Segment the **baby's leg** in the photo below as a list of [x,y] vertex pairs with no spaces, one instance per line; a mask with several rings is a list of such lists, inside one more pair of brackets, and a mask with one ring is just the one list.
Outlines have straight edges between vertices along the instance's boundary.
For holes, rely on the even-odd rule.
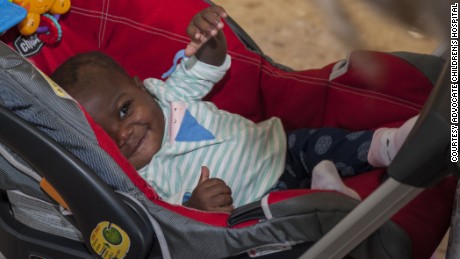
[[288,132],[288,149],[286,162],[290,170],[296,172],[303,171],[307,172],[305,176],[311,180],[311,174],[314,167],[323,160],[328,160],[333,161],[338,171],[340,176],[350,176],[369,171],[373,168],[367,161],[369,149],[374,131],[363,131],[353,132],[348,130],[337,128],[326,127],[317,129],[300,129]]
[[368,155],[368,161],[372,166],[377,167],[388,167],[394,158],[412,129],[419,115],[413,117],[407,121],[399,128],[381,128],[375,131],[372,140]]
[[312,176],[311,189],[332,190],[343,193],[357,200],[361,200],[361,198],[357,192],[350,188],[345,185],[340,177],[338,172],[335,166],[330,160],[324,160],[319,163],[313,168]]

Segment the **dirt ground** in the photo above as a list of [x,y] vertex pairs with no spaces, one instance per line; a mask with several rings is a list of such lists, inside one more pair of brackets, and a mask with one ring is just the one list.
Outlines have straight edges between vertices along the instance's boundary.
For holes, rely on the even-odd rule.
[[[298,70],[316,68],[320,67],[345,57],[348,52],[353,48],[338,38],[330,25],[331,17],[320,11],[314,0],[214,0],[215,3],[224,7],[232,18],[253,38],[262,51],[277,62]],[[437,39],[420,34],[386,17],[358,0],[348,0],[343,2],[346,8],[346,12],[350,14],[352,22],[359,32],[359,36],[364,44],[362,48],[381,51],[408,51],[422,53],[430,53],[440,44]],[[447,246],[447,238],[444,239],[433,258],[439,259],[445,258],[445,250]]]
[[[277,62],[291,67],[295,69],[302,69],[317,68],[345,57],[350,48],[335,36],[332,29],[329,25],[331,20],[329,16],[320,11],[314,0],[215,0],[214,2],[224,7],[228,13],[256,42],[262,50]],[[392,20],[371,9],[361,1],[355,0],[343,1],[355,27],[359,29],[362,40],[365,44],[363,48],[384,51],[401,51],[405,50],[414,52],[431,53],[438,44],[435,39],[413,33]]]

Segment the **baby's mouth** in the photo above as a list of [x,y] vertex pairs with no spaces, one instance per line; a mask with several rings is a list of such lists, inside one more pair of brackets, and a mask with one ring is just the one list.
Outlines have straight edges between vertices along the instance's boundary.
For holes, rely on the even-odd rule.
[[143,137],[142,137],[134,148],[134,149],[131,155],[132,156],[138,152],[138,149],[139,151],[145,142],[145,133]]
[[147,131],[142,131],[142,133],[137,135],[141,135],[139,136],[132,136],[132,140],[130,140],[130,142],[126,147],[124,154],[125,154],[125,157],[129,158],[135,155],[141,148],[145,142]]

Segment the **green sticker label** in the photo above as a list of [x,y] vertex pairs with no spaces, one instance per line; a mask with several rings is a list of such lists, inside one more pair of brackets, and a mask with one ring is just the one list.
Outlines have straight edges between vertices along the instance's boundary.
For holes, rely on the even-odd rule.
[[125,257],[129,250],[130,246],[130,240],[127,234],[120,227],[115,224],[105,221],[98,224],[92,232],[90,239],[93,250],[101,257],[105,259],[113,259],[111,258],[121,259]]

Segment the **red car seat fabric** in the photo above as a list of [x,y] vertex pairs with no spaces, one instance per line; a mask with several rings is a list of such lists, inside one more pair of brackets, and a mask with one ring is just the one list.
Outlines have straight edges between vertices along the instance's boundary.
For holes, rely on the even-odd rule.
[[[207,97],[221,108],[240,114],[257,122],[272,116],[280,116],[286,129],[305,127],[338,126],[352,130],[371,129],[382,126],[396,126],[420,111],[433,86],[430,80],[413,65],[391,54],[372,51],[354,51],[342,62],[347,68],[345,72],[330,80],[337,63],[327,64],[323,67],[301,71],[285,71],[277,67],[257,53],[250,51],[238,38],[237,34],[226,25],[224,29],[228,42],[229,53],[232,57],[232,67],[224,78]],[[184,30],[192,16],[208,5],[202,1],[180,0],[138,1],[117,1],[103,0],[97,1],[73,0],[70,12],[60,19],[63,36],[59,43],[52,45],[44,45],[40,52],[29,59],[48,75],[69,56],[96,49],[112,56],[127,69],[130,74],[141,78],[160,77],[169,67],[176,51],[183,48],[189,42]],[[452,210],[455,185],[454,179],[447,179],[437,186],[426,190],[391,219],[401,226],[412,239],[413,258],[429,258],[447,230]],[[101,146],[115,159],[137,186],[154,202],[171,210],[205,223],[224,227],[228,215],[218,213],[211,218],[208,214],[170,205],[158,200],[154,191],[136,174],[134,170],[118,152],[112,142],[97,125],[92,124]],[[367,197],[381,182],[384,171],[380,169],[345,179],[346,183],[363,197]],[[17,34],[13,29],[1,38],[12,46]]]

